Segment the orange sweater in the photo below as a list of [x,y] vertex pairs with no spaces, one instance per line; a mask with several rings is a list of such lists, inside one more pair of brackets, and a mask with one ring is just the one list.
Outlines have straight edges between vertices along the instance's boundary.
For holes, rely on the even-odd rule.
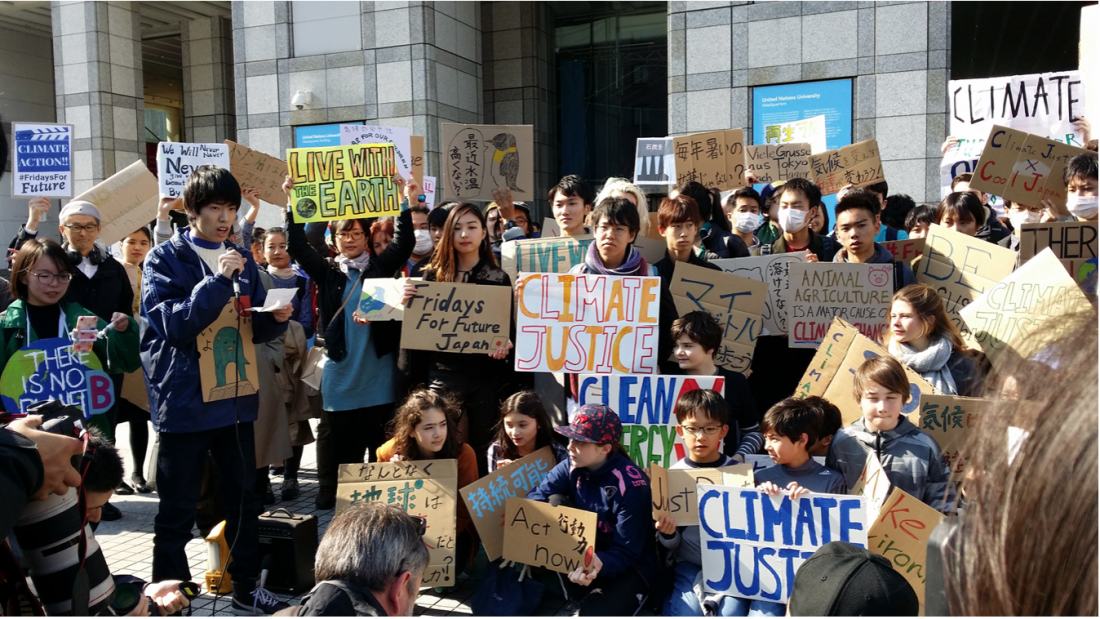
[[[456,514],[456,537],[468,530],[474,539],[476,549],[477,534],[465,504],[457,491],[466,486],[479,480],[476,456],[473,449],[467,444],[462,443],[457,463]],[[392,438],[376,450],[376,462],[389,462],[395,452],[395,442]]]

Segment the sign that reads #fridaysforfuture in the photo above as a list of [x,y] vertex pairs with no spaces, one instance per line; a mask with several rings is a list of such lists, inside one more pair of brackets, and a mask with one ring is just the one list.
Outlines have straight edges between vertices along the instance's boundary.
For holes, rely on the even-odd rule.
[[824,339],[835,318],[840,318],[856,326],[863,335],[873,340],[879,340],[886,328],[893,291],[893,264],[793,263],[790,268],[791,287],[789,291],[791,328],[789,334],[789,346],[793,348],[817,348]]
[[643,376],[624,374],[599,375],[585,374],[580,377],[578,401],[581,406],[588,404],[604,404],[617,413],[623,426],[622,443],[633,461],[640,464],[655,463],[667,468],[686,455],[682,440],[676,432],[675,403],[682,394],[699,389],[711,389],[724,396],[725,379],[719,376],[690,376],[660,375]]
[[12,123],[13,145],[12,170],[12,196],[72,197],[73,193],[71,146],[74,126],[66,124]]
[[415,281],[417,292],[408,302],[404,310],[401,347],[406,349],[475,354],[488,354],[508,344],[511,316],[511,288],[507,287]]
[[865,497],[814,493],[792,500],[786,490],[779,496],[771,496],[757,490],[713,485],[700,484],[698,488],[703,580],[704,589],[709,592],[785,604],[790,596],[797,570],[820,546],[833,541],[843,541],[866,548],[868,528]]
[[14,413],[26,413],[28,408],[35,403],[48,400],[58,400],[64,404],[74,406],[82,411],[86,420],[94,415],[107,412],[114,405],[116,397],[112,380],[104,371],[98,357],[93,352],[75,352],[72,347],[73,342],[67,338],[45,338],[28,344],[12,355],[0,376],[0,398],[6,411]]
[[660,277],[622,277],[584,274],[520,273],[516,289],[517,313],[516,371],[547,372],[653,374],[657,373]]
[[190,174],[200,167],[210,165],[221,167],[230,170],[231,162],[228,145],[221,143],[194,143],[160,142],[157,148],[157,174],[161,197],[177,198],[182,196],[184,187]]
[[294,185],[291,201],[296,223],[396,215],[400,214],[401,191],[392,178],[397,170],[393,144],[362,144],[353,146],[295,149],[288,149],[288,166]]

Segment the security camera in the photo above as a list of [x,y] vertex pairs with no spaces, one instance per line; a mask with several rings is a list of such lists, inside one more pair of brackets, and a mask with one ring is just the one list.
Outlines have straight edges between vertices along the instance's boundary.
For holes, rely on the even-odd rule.
[[312,91],[306,91],[298,90],[291,100],[291,104],[296,110],[301,110],[312,103]]

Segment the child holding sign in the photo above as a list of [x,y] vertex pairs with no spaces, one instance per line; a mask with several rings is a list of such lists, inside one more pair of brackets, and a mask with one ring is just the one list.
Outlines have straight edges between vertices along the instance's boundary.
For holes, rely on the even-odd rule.
[[635,614],[657,576],[657,564],[651,522],[651,491],[646,477],[628,458],[621,444],[622,426],[619,416],[605,405],[585,405],[578,409],[570,426],[560,427],[555,430],[569,439],[569,461],[560,462],[539,485],[526,496],[531,500],[549,502],[552,496],[559,495],[578,509],[595,512],[598,517],[598,530],[595,534],[595,552],[585,553],[585,567],[579,567],[569,575],[570,581],[585,588],[586,593],[580,600],[580,614],[596,616],[627,616]]
[[950,470],[935,440],[919,429],[900,413],[903,404],[909,400],[909,381],[900,363],[891,357],[871,357],[862,363],[853,377],[853,396],[859,400],[863,416],[837,434],[830,448],[826,465],[843,473],[849,488],[855,485],[863,471],[868,457],[878,457],[892,486],[903,490],[940,512],[949,513],[955,509],[955,488],[950,479]]
[[555,459],[559,463],[568,459],[568,453],[565,447],[554,439],[550,422],[540,397],[535,391],[527,390],[512,395],[504,403],[501,409],[501,419],[498,427],[496,441],[489,447],[487,459],[490,472],[523,458],[546,446],[551,446]]

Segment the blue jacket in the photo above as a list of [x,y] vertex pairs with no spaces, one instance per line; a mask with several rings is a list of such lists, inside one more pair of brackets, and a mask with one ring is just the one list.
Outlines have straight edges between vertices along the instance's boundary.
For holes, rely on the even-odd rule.
[[[140,356],[146,375],[152,422],[156,431],[172,433],[195,432],[231,426],[238,417],[241,422],[256,421],[258,409],[258,395],[252,395],[204,403],[201,392],[197,342],[199,334],[217,319],[234,294],[231,280],[219,274],[209,274],[201,259],[183,236],[189,232],[189,227],[178,228],[170,240],[155,247],[145,259],[142,283],[140,314],[141,339]],[[242,297],[248,295],[252,307],[262,306],[267,298],[250,251],[226,241],[226,249],[236,249],[245,259],[245,268],[240,277]],[[277,338],[286,328],[286,323],[276,323],[270,312],[254,313],[253,324],[253,343],[263,343]]]
[[567,459],[558,463],[540,485],[528,492],[527,499],[547,502],[551,495],[558,494],[568,497],[575,508],[596,513],[598,517],[596,551],[603,564],[599,576],[614,578],[633,566],[652,588],[655,584],[657,565],[655,546],[655,532],[652,519],[651,494],[647,477],[625,456],[614,451],[606,463],[596,471],[574,468],[571,461]]

